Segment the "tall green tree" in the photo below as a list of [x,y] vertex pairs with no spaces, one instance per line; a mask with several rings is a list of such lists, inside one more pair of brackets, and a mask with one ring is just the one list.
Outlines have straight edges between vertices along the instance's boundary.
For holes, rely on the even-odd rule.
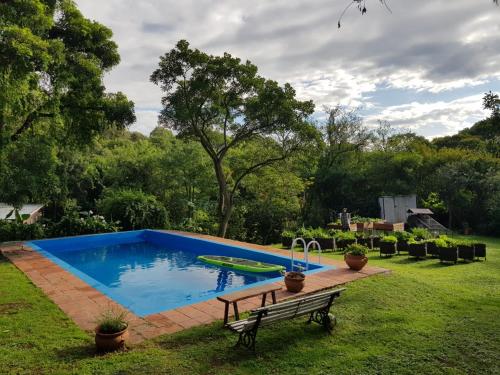
[[[160,58],[159,68],[152,73],[151,80],[163,88],[164,94],[162,99],[163,109],[160,116],[160,124],[177,132],[179,136],[195,139],[200,142],[212,161],[219,188],[217,213],[219,218],[218,236],[225,236],[234,206],[234,199],[244,178],[262,168],[289,157],[302,148],[307,146],[316,136],[315,127],[306,120],[315,111],[312,101],[300,101],[296,99],[294,89],[288,84],[281,86],[275,81],[265,79],[257,74],[257,67],[248,61],[244,63],[227,53],[222,56],[212,56],[198,50],[190,48],[187,41],[182,40],[177,43],[176,47]],[[231,169],[225,158],[233,152],[244,154],[245,161],[237,164],[239,168]],[[249,152],[240,152],[248,146]],[[259,153],[253,152],[258,144]]]
[[116,44],[111,40],[112,34],[111,30],[101,24],[86,19],[71,0],[14,0],[0,2],[0,149],[17,140],[29,130],[39,125],[45,119],[50,119],[51,126],[56,126],[64,131],[61,137],[73,136],[73,139],[83,141],[105,128],[114,126],[123,128],[135,121],[133,103],[122,93],[107,93],[103,84],[103,74],[119,63],[119,57]]

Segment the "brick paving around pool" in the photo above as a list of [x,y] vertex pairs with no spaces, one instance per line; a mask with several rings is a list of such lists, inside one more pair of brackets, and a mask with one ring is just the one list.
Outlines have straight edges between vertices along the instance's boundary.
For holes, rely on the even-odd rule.
[[[84,330],[91,331],[95,328],[95,320],[102,312],[110,309],[117,310],[126,310],[125,308],[42,255],[23,244],[0,244],[0,251],[57,305],[80,327]],[[224,303],[214,299],[146,316],[142,318],[128,311],[127,318],[129,322],[130,340],[132,344],[161,335],[174,333],[195,326],[205,324],[224,319]],[[282,281],[274,284],[284,287],[276,294],[277,302],[345,284],[352,281],[377,274],[391,272],[382,268],[366,266],[362,271],[358,272],[351,270],[342,262],[323,257],[320,262],[337,268],[320,272],[307,276],[304,290],[299,293],[293,293],[287,292]],[[195,237],[202,238],[286,256],[290,257],[290,251],[209,236],[183,232],[165,231]],[[260,307],[261,297],[256,297],[238,302],[239,311],[243,312]],[[297,259],[302,259],[303,253],[295,253]],[[317,259],[314,254],[311,260],[316,263]]]

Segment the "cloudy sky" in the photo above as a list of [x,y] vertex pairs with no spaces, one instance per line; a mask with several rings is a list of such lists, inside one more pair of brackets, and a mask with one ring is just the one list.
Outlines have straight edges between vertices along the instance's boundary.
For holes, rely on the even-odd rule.
[[416,132],[430,138],[441,135],[452,134],[486,116],[480,104],[483,93],[490,90],[500,92],[500,8],[493,5],[491,0],[388,0],[392,13],[388,12],[377,0],[367,0],[368,13],[362,17],[353,7],[344,17],[342,29],[337,29],[337,21],[348,0],[107,0],[76,0],[83,14],[110,27],[119,46],[122,62],[105,79],[109,91],[124,91],[136,104],[137,122],[132,129],[148,134],[156,125],[161,95],[160,90],[148,80],[158,63],[159,56],[170,50],[179,39],[187,39],[192,46],[213,54],[228,53],[257,64],[262,76],[293,85],[301,99],[314,99],[319,117],[323,107],[338,104],[361,107],[367,124],[375,124],[378,119],[387,120],[395,127]]

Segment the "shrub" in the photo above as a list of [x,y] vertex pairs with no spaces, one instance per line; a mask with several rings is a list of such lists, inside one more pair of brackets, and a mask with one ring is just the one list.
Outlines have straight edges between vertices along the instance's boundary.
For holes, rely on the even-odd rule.
[[312,238],[313,233],[312,232],[312,228],[308,227],[309,228],[302,227],[297,230],[297,235],[298,237],[307,238]]
[[356,238],[355,233],[350,231],[337,231],[335,235],[335,239],[338,240],[355,240]]
[[397,243],[397,237],[390,235],[382,237],[381,242],[390,243]]
[[129,326],[126,320],[127,311],[115,312],[111,310],[103,312],[96,322],[97,326],[100,333],[109,334],[117,333],[122,331]]
[[38,239],[45,237],[45,230],[43,226],[37,223],[33,224],[25,224],[7,220],[0,220],[0,242],[15,241],[20,241]]
[[367,254],[369,250],[368,247],[358,244],[352,244],[348,246],[347,246],[344,252],[344,254],[348,254],[356,256],[363,256]]
[[127,190],[108,190],[105,194],[103,199],[97,204],[104,216],[111,220],[118,220],[123,229],[128,230],[147,228],[164,228],[167,224],[167,213],[164,206],[153,196],[146,194],[141,191]]
[[332,238],[328,231],[322,228],[317,228],[311,231],[313,238],[320,239],[328,239]]
[[103,217],[98,215],[81,217],[76,213],[71,213],[62,217],[60,221],[54,224],[48,225],[48,231],[51,237],[59,237],[92,234],[115,232],[120,229],[117,223],[107,222]]
[[411,234],[418,240],[424,240],[432,238],[432,234],[425,228],[414,228],[411,230]]
[[285,238],[292,238],[292,240],[295,236],[295,232],[290,230],[284,230],[281,234],[282,237]]
[[451,247],[451,243],[448,241],[442,238],[436,238],[438,239],[434,239],[433,241],[437,247],[442,248],[447,248]]
[[412,234],[408,232],[404,231],[399,231],[401,232],[394,232],[394,236],[397,238],[398,242],[408,241],[412,238]]

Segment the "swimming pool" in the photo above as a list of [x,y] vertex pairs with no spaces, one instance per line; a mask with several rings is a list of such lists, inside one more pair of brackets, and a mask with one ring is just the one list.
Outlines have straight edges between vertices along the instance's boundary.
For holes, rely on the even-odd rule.
[[[237,257],[286,266],[290,270],[290,258],[265,252],[175,233],[150,230],[135,231],[32,241],[28,245],[101,292],[139,316],[143,316],[214,298],[219,295],[280,280],[283,278],[279,273],[259,274],[230,269],[204,263],[196,258],[200,255],[220,255]],[[314,273],[333,267],[310,263],[307,273]],[[306,266],[302,261],[294,262]]]

